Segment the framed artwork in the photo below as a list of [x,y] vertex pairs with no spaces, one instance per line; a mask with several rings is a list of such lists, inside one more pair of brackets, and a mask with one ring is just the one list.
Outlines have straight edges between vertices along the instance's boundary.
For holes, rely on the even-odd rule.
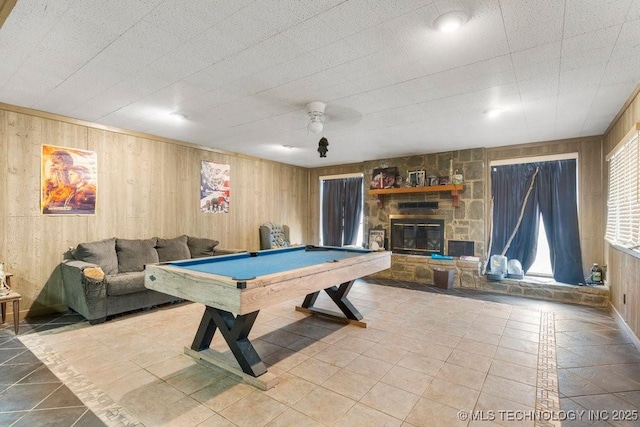
[[409,185],[412,187],[419,187],[427,185],[425,182],[425,171],[409,171],[408,173],[408,177]]
[[46,145],[42,145],[41,168],[41,213],[45,215],[95,215],[96,211],[97,189],[97,156],[96,152],[84,150]]
[[397,167],[390,167],[386,168],[379,168],[373,170],[372,179],[370,183],[370,189],[380,189],[396,187],[396,177],[398,176],[398,172]]
[[373,230],[369,230],[369,243],[368,245],[369,249],[376,251],[381,251],[385,250],[384,246],[385,236],[385,230],[375,229],[371,229]]
[[201,166],[200,211],[204,213],[229,213],[230,191],[230,165],[220,164],[214,162],[202,161]]

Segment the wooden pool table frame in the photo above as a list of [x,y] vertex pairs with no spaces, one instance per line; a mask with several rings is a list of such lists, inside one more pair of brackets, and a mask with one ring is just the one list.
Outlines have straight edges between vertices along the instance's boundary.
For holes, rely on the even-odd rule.
[[[277,378],[270,374],[248,337],[260,310],[304,295],[304,301],[296,310],[323,316],[329,316],[364,327],[363,317],[347,297],[356,279],[390,268],[390,252],[363,252],[358,255],[337,261],[327,262],[239,281],[229,277],[195,271],[169,264],[157,264],[147,265],[145,271],[145,286],[150,289],[206,305],[205,310],[191,347],[185,348],[185,352],[195,358],[207,361],[237,374],[250,383],[265,390],[277,384]],[[231,365],[216,352],[209,348],[215,332],[219,329],[243,373],[238,372],[238,367]],[[319,294],[323,289],[344,315],[314,306]],[[215,261],[220,263],[225,256],[218,256]],[[254,256],[261,256],[259,251]],[[232,258],[238,255],[227,255]]]

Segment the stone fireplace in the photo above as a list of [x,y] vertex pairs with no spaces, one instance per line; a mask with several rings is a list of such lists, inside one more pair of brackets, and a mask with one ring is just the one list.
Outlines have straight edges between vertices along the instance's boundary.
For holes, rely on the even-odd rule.
[[390,249],[393,253],[400,254],[418,255],[427,256],[434,254],[444,255],[445,244],[445,222],[444,217],[431,215],[389,215],[390,225],[389,224],[390,235]]

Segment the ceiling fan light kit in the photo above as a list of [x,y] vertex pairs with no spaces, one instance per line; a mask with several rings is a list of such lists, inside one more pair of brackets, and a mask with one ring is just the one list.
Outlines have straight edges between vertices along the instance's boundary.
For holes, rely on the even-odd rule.
[[326,104],[322,102],[311,102],[306,105],[306,109],[309,119],[308,130],[313,133],[317,134],[323,131],[323,124],[325,120],[324,112],[325,110]]

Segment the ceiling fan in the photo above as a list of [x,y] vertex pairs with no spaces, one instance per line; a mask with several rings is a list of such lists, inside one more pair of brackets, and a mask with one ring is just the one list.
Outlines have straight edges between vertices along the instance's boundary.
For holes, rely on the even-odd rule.
[[322,102],[316,101],[315,102],[311,102],[306,105],[307,114],[309,118],[308,129],[311,133],[317,134],[323,131],[324,127],[324,123],[326,119],[325,113],[326,104]]

